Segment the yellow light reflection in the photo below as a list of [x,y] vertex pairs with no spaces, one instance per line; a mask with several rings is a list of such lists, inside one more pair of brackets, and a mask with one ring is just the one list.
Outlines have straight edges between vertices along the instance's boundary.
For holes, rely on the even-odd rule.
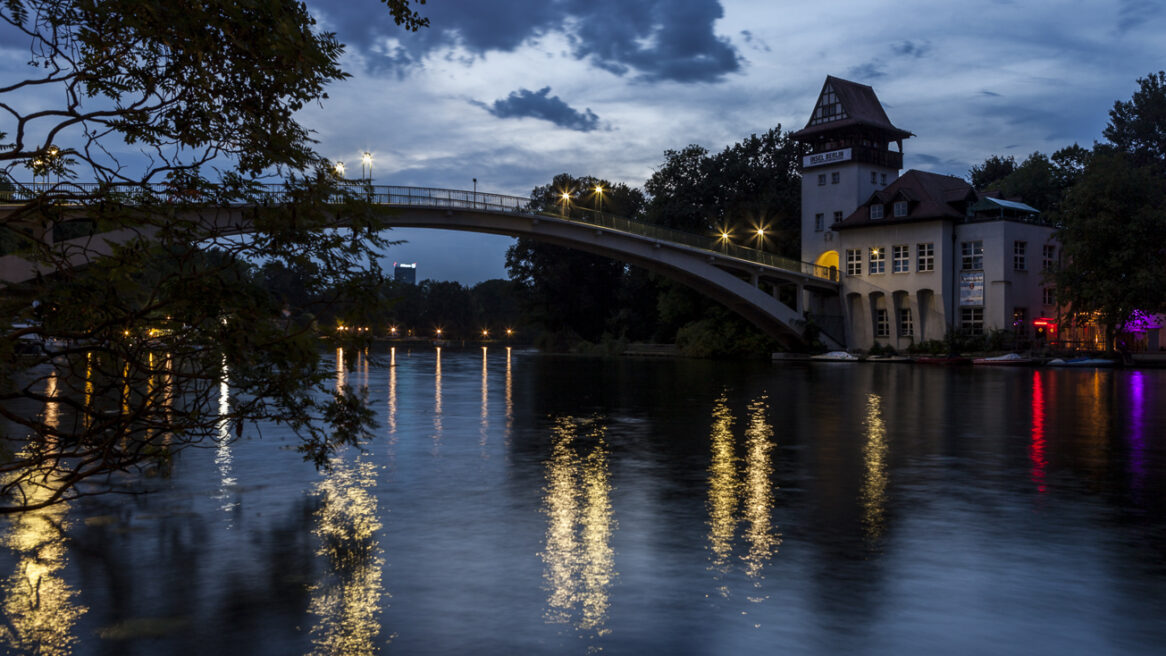
[[509,440],[513,423],[513,410],[511,354],[511,347],[507,346],[506,351],[505,388],[505,405],[506,427],[506,439]]
[[872,393],[868,395],[866,417],[864,423],[866,431],[866,441],[863,452],[864,456],[865,474],[862,490],[863,521],[867,537],[872,540],[876,540],[882,536],[884,530],[886,495],[888,480],[887,466],[888,448],[880,396]]
[[[70,654],[78,641],[74,629],[79,619],[88,609],[77,603],[78,591],[68,585],[60,575],[66,564],[67,546],[65,535],[68,526],[66,504],[57,504],[43,509],[18,513],[6,520],[0,544],[20,557],[11,574],[0,583],[1,603],[4,621],[0,623],[0,645],[5,645],[7,653]],[[32,504],[48,500],[57,490],[53,472],[39,473],[18,472],[11,474],[5,482],[14,482],[12,477],[26,476],[20,490]],[[49,400],[45,405],[41,420],[51,429],[57,429],[60,415],[58,402]],[[46,381],[45,396],[53,400],[59,394],[55,370]]]
[[310,631],[312,654],[376,654],[387,641],[379,640],[382,600],[389,595],[383,590],[382,573],[385,564],[377,533],[380,529],[376,499],[372,492],[376,487],[376,465],[359,459],[356,463],[338,463],[315,488],[321,499],[321,507],[315,512],[316,525],[312,533],[321,541],[318,554],[327,559],[328,569],[319,581],[310,588],[309,613],[317,619]]
[[[747,524],[744,536],[749,546],[748,552],[743,558],[746,575],[754,580],[754,587],[760,587],[764,569],[781,542],[780,537],[774,530],[771,519],[774,501],[774,492],[771,480],[772,468],[770,453],[773,447],[773,430],[767,418],[768,408],[767,397],[763,396],[749,404],[749,423],[745,434],[746,442],[744,518]],[[758,602],[762,598],[750,598],[751,601]]]
[[93,352],[86,352],[86,368],[84,390],[84,424],[86,429],[91,425],[93,413],[91,406],[93,401],[94,389],[93,375],[94,375],[92,359]]
[[544,563],[544,577],[549,591],[546,616],[547,622],[569,624],[592,637],[606,636],[610,631],[606,626],[609,603],[609,589],[616,576],[612,538],[617,527],[612,513],[611,490],[605,429],[597,420],[579,420],[570,417],[557,420],[552,430],[552,453],[546,464],[543,510],[548,518],[545,547],[541,555]]
[[[709,470],[709,487],[708,510],[710,518],[708,538],[712,555],[712,568],[721,574],[728,573],[737,521],[736,514],[738,503],[739,482],[737,476],[733,436],[731,430],[733,418],[726,404],[727,398],[722,394],[715,403],[712,415],[713,419],[710,434],[710,441],[712,452]],[[729,589],[722,587],[719,592],[726,597]]]
[[347,373],[345,369],[344,356],[344,351],[342,347],[337,347],[335,356],[336,376],[336,393],[342,393],[344,387],[347,383]]

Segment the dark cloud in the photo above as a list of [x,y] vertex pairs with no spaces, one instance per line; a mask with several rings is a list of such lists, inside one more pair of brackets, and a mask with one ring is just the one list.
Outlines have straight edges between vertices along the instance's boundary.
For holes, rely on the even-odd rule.
[[420,7],[421,13],[430,18],[430,27],[410,34],[394,26],[387,10],[374,0],[353,0],[325,5],[319,0],[312,0],[342,41],[366,54],[371,69],[404,73],[422,62],[435,49],[459,45],[474,59],[492,51],[509,52],[551,31],[561,30],[570,38],[572,56],[619,75],[633,74],[650,81],[710,82],[741,69],[741,57],[730,41],[713,33],[714,22],[723,16],[720,0],[508,0],[504,2],[484,2],[480,0],[439,0]]
[[1119,18],[1117,27],[1118,32],[1122,34],[1144,23],[1149,19],[1158,16],[1161,11],[1159,3],[1154,0],[1121,0],[1118,12]]
[[908,40],[905,40],[891,46],[892,51],[897,55],[907,57],[921,58],[932,50],[931,43],[925,40],[920,42],[916,42]]
[[980,93],[981,95],[991,97],[1001,97],[1001,94],[992,91],[986,90],[981,90]]
[[846,73],[847,78],[853,80],[861,82],[876,79],[887,75],[882,69],[883,63],[878,59],[850,68]]
[[746,44],[748,44],[755,49],[767,53],[772,51],[772,50],[768,43],[756,36],[749,30],[743,30],[739,33]]
[[491,105],[474,101],[474,104],[482,107],[497,118],[521,118],[528,117],[546,120],[568,129],[585,132],[597,129],[599,124],[599,117],[588,108],[581,112],[571,107],[557,96],[550,96],[550,86],[534,91],[522,89],[511,92],[507,98],[494,101]]

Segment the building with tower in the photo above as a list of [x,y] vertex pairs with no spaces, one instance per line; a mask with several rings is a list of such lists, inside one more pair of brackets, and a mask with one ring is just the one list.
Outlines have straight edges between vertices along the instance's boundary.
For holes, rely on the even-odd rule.
[[945,339],[952,330],[976,335],[995,330],[1012,332],[1019,339],[1041,339],[1057,328],[1053,289],[1043,276],[1060,254],[1053,228],[1031,206],[982,194],[961,178],[911,170],[900,176],[904,140],[914,135],[892,124],[871,87],[828,76],[807,126],[793,135],[802,145],[802,260],[840,269],[844,338],[850,348],[867,349],[877,345],[903,350],[920,341]]

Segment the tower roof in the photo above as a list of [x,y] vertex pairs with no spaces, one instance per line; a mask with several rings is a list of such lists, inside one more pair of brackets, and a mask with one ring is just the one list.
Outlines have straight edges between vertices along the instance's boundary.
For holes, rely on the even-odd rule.
[[872,87],[832,76],[827,77],[809,121],[803,129],[793,134],[794,138],[805,139],[821,133],[836,131],[841,128],[865,127],[884,132],[891,139],[904,139],[914,135],[908,131],[895,127],[888,118]]
[[[909,170],[885,188],[875,192],[846,219],[830,227],[835,230],[917,221],[942,219],[961,220],[965,217],[967,205],[977,200],[977,194],[970,184],[957,177],[914,170]],[[870,219],[869,206],[877,204],[882,205],[907,200],[908,212],[906,216],[896,218],[886,213],[882,219]]]

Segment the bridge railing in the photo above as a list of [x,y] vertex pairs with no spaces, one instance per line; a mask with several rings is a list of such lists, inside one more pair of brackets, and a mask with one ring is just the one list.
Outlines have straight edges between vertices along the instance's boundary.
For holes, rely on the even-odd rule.
[[[714,238],[579,207],[588,214],[581,216],[572,216],[537,208],[531,198],[476,191],[418,187],[353,184],[346,189],[350,193],[374,203],[399,207],[420,207],[486,211],[545,216],[591,226],[611,229],[665,242],[681,244],[716,254],[837,282],[839,277],[837,268],[824,267]],[[14,184],[8,189],[0,188],[0,203],[30,201],[45,193],[58,194],[63,200],[95,193],[100,189],[111,190],[126,201],[151,196],[191,202],[214,202],[214,198],[205,198],[207,193],[176,189],[169,185],[101,185],[94,183],[53,183]],[[284,185],[273,184],[261,188],[261,194],[267,202],[282,202],[288,199]]]

